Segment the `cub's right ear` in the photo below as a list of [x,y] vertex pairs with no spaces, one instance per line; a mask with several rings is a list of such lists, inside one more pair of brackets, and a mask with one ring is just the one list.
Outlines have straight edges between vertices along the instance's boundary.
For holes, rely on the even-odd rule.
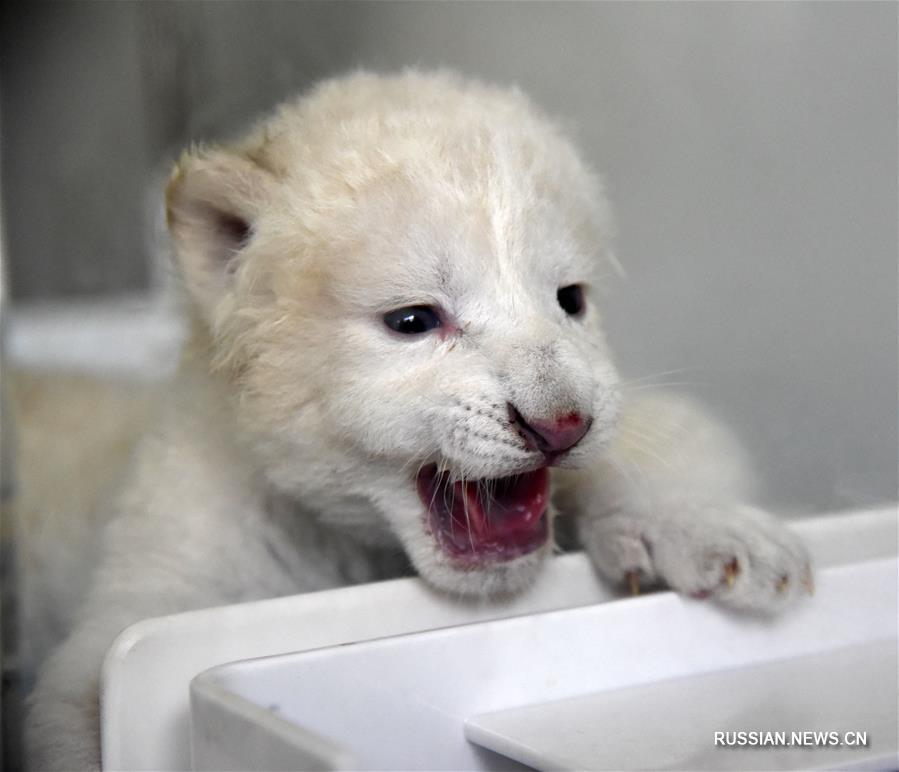
[[174,243],[178,266],[191,295],[205,313],[209,313],[230,286],[232,276],[240,263],[242,252],[253,237],[255,221],[272,197],[276,181],[274,176],[246,156],[222,150],[203,150],[184,154],[178,162],[166,190],[167,221]]

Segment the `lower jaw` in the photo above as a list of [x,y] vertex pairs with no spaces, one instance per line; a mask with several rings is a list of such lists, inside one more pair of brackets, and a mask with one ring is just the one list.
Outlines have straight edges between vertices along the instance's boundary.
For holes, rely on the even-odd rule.
[[[549,553],[548,544],[513,559],[498,561],[461,561],[447,558],[437,562],[430,560],[423,565],[417,566],[420,576],[430,585],[455,597],[509,599],[533,586],[541,572]],[[440,555],[445,555],[441,549]]]

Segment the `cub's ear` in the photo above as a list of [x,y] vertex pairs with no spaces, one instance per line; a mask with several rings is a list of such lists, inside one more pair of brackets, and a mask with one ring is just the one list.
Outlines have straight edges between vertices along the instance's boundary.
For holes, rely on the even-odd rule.
[[166,189],[166,209],[168,226],[173,239],[178,265],[192,297],[207,314],[230,286],[231,278],[239,264],[242,252],[252,238],[257,217],[271,199],[277,181],[272,174],[245,156],[223,150],[203,150],[184,154],[178,163]]

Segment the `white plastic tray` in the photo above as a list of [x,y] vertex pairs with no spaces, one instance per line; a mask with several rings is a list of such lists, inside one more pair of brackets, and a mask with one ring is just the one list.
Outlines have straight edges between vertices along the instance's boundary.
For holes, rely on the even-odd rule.
[[[896,598],[896,557],[828,568],[820,572],[816,599],[777,621],[725,614],[706,603],[664,593],[592,606],[421,633],[222,666],[193,681],[193,760],[195,769],[429,769],[488,770],[508,767],[508,759],[486,752],[465,738],[542,769],[718,768],[728,763],[739,768],[811,768],[896,760]],[[863,749],[807,748],[805,753],[715,751],[712,730],[753,730],[770,728],[781,730],[868,730],[871,745]],[[534,731],[542,715],[564,724],[564,714],[579,714],[568,732]],[[865,692],[838,698],[830,681]],[[808,694],[783,699],[804,684]],[[665,707],[676,712],[667,726]],[[621,693],[622,689],[643,686],[643,691]],[[839,671],[849,664],[857,673]]]
[[[574,554],[554,559],[533,591],[514,601],[496,604],[460,603],[433,592],[415,578],[188,613],[141,622],[125,631],[111,648],[104,667],[102,732],[104,766],[109,769],[185,769],[190,766],[188,684],[195,675],[215,665],[254,657],[306,650],[429,629],[599,603],[612,599],[610,591],[597,581],[584,555]],[[829,515],[795,522],[795,528],[805,538],[819,567],[894,555],[896,550],[896,508]],[[650,599],[637,599],[628,603],[641,603]]]
[[103,666],[101,733],[104,770],[181,770],[190,768],[189,683],[196,674],[216,665],[255,657],[306,650],[410,632],[601,602],[614,598],[612,591],[598,580],[589,564],[580,553],[554,558],[532,591],[516,599],[502,602],[463,602],[434,592],[419,579],[410,578],[185,613],[146,620],[129,627],[114,641]]
[[[474,716],[465,723],[467,739],[541,769],[710,769],[714,770],[844,768],[896,765],[896,638],[814,654],[617,690],[596,693]],[[757,733],[742,740],[736,735],[715,745],[715,733],[740,731]]]

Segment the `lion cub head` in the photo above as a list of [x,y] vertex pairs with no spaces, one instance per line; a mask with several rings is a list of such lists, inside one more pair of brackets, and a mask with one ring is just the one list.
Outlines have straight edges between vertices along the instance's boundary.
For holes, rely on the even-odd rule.
[[287,104],[233,146],[194,150],[182,158],[168,189],[168,215],[183,278],[197,319],[207,335],[212,368],[224,374],[238,431],[268,483],[323,519],[369,541],[398,540],[425,579],[458,593],[515,590],[531,580],[551,544],[550,467],[583,467],[607,444],[617,412],[616,376],[602,336],[596,294],[609,242],[608,216],[600,188],[561,133],[519,93],[459,80],[451,75],[408,72],[396,78],[362,74],[326,82],[301,100]]

